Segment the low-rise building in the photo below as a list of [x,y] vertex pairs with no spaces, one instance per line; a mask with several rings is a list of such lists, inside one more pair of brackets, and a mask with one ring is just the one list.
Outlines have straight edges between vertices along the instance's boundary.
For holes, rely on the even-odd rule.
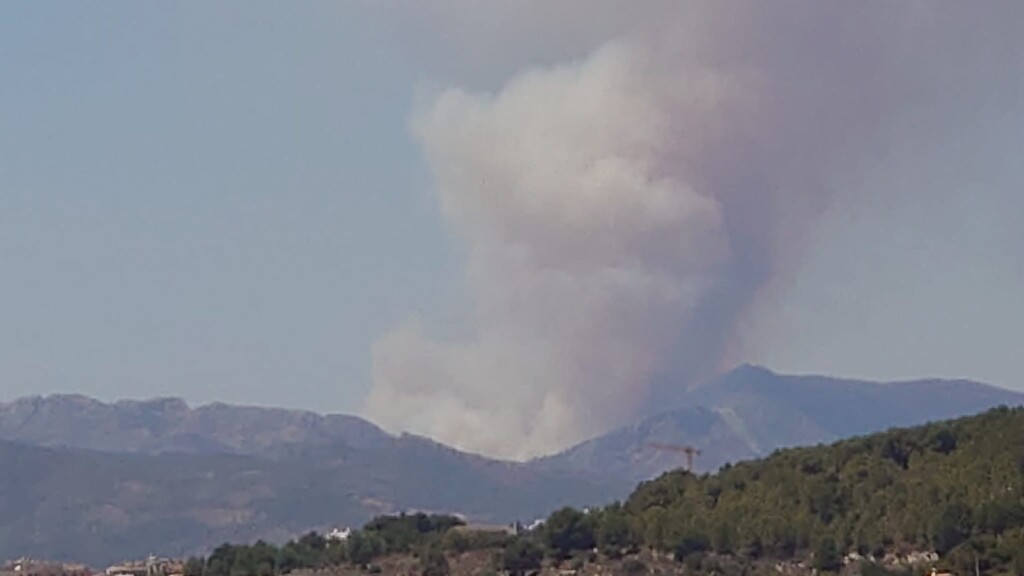
[[170,576],[179,575],[184,572],[184,565],[179,561],[152,556],[142,561],[133,561],[108,567],[105,572],[106,576]]
[[351,535],[352,531],[349,527],[339,528],[336,527],[326,534],[325,539],[332,541],[343,542],[348,540]]
[[64,563],[23,558],[0,566],[0,575],[5,576],[93,576],[92,570],[82,564]]

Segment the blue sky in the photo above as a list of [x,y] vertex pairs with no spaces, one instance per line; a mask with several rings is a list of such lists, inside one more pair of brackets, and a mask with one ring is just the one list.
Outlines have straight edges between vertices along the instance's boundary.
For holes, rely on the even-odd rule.
[[382,34],[339,7],[311,3],[298,10],[281,4],[248,5],[120,2],[93,4],[34,2],[0,7],[0,64],[5,78],[0,97],[0,251],[4,279],[0,302],[0,396],[75,390],[104,397],[168,395],[342,409],[356,404],[369,377],[369,340],[412,310],[443,307],[453,265],[428,192],[429,182],[406,128],[416,77]]
[[[432,333],[459,334],[468,305],[462,283],[463,249],[444,224],[425,160],[409,124],[418,102],[441,85],[493,89],[523,67],[581,57],[614,33],[613,19],[600,19],[580,32],[531,42],[514,23],[501,27],[501,14],[411,13],[354,2],[80,3],[33,1],[0,6],[0,398],[73,391],[106,399],[174,395],[199,403],[215,400],[339,411],[357,411],[371,384],[371,351],[374,341],[411,317],[419,317]],[[751,317],[734,359],[760,362],[779,370],[886,379],[932,376],[971,377],[1024,390],[1019,353],[1024,314],[1023,190],[1024,121],[1018,92],[985,95],[985,86],[967,86],[922,112],[921,126],[936,127],[934,138],[893,139],[889,148],[846,184],[866,190],[831,205],[808,238],[806,254]],[[912,114],[899,134],[919,132]]]

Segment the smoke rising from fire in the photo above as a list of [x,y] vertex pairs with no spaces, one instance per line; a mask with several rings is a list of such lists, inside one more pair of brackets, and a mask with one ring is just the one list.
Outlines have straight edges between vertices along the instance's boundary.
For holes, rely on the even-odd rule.
[[658,9],[657,17],[642,18],[581,60],[523,70],[492,93],[453,88],[442,92],[414,116],[413,127],[434,176],[445,222],[467,247],[466,282],[473,301],[474,335],[464,342],[429,339],[416,322],[400,327],[375,343],[373,383],[364,412],[383,426],[425,434],[458,447],[502,457],[524,458],[556,450],[668,405],[675,392],[723,368],[745,317],[763,290],[797,262],[808,228],[864,157],[876,151],[885,121],[931,88],[932,74],[919,64],[934,42],[944,42],[954,15],[917,4],[877,7],[804,3],[708,4]]

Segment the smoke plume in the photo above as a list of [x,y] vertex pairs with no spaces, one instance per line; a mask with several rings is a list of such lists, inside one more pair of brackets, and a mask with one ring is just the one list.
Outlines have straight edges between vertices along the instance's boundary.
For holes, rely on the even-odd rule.
[[880,6],[857,3],[715,3],[661,8],[656,17],[641,18],[580,60],[522,70],[493,92],[446,89],[416,114],[412,125],[433,173],[445,222],[468,249],[466,280],[473,302],[474,335],[466,341],[450,342],[429,339],[415,322],[401,327],[375,343],[373,385],[364,411],[384,426],[422,433],[461,448],[515,459],[550,452],[627,422],[641,414],[670,406],[674,393],[724,367],[745,316],[765,289],[797,261],[809,226],[861,160],[875,151],[886,119],[929,89],[929,72],[916,64],[955,15],[914,4]]

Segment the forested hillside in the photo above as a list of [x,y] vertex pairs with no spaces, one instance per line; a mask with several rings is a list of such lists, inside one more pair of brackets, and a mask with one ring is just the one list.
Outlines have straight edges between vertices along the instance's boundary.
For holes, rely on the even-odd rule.
[[786,558],[809,553],[821,560],[849,552],[879,556],[888,550],[935,550],[953,565],[970,564],[972,571],[976,552],[986,565],[1022,574],[1024,566],[1024,410],[999,408],[979,416],[848,440],[829,446],[782,451],[765,460],[728,467],[716,475],[699,477],[683,473],[669,474],[641,486],[621,508],[611,507],[605,514],[623,516],[641,543],[686,555],[697,551]]

